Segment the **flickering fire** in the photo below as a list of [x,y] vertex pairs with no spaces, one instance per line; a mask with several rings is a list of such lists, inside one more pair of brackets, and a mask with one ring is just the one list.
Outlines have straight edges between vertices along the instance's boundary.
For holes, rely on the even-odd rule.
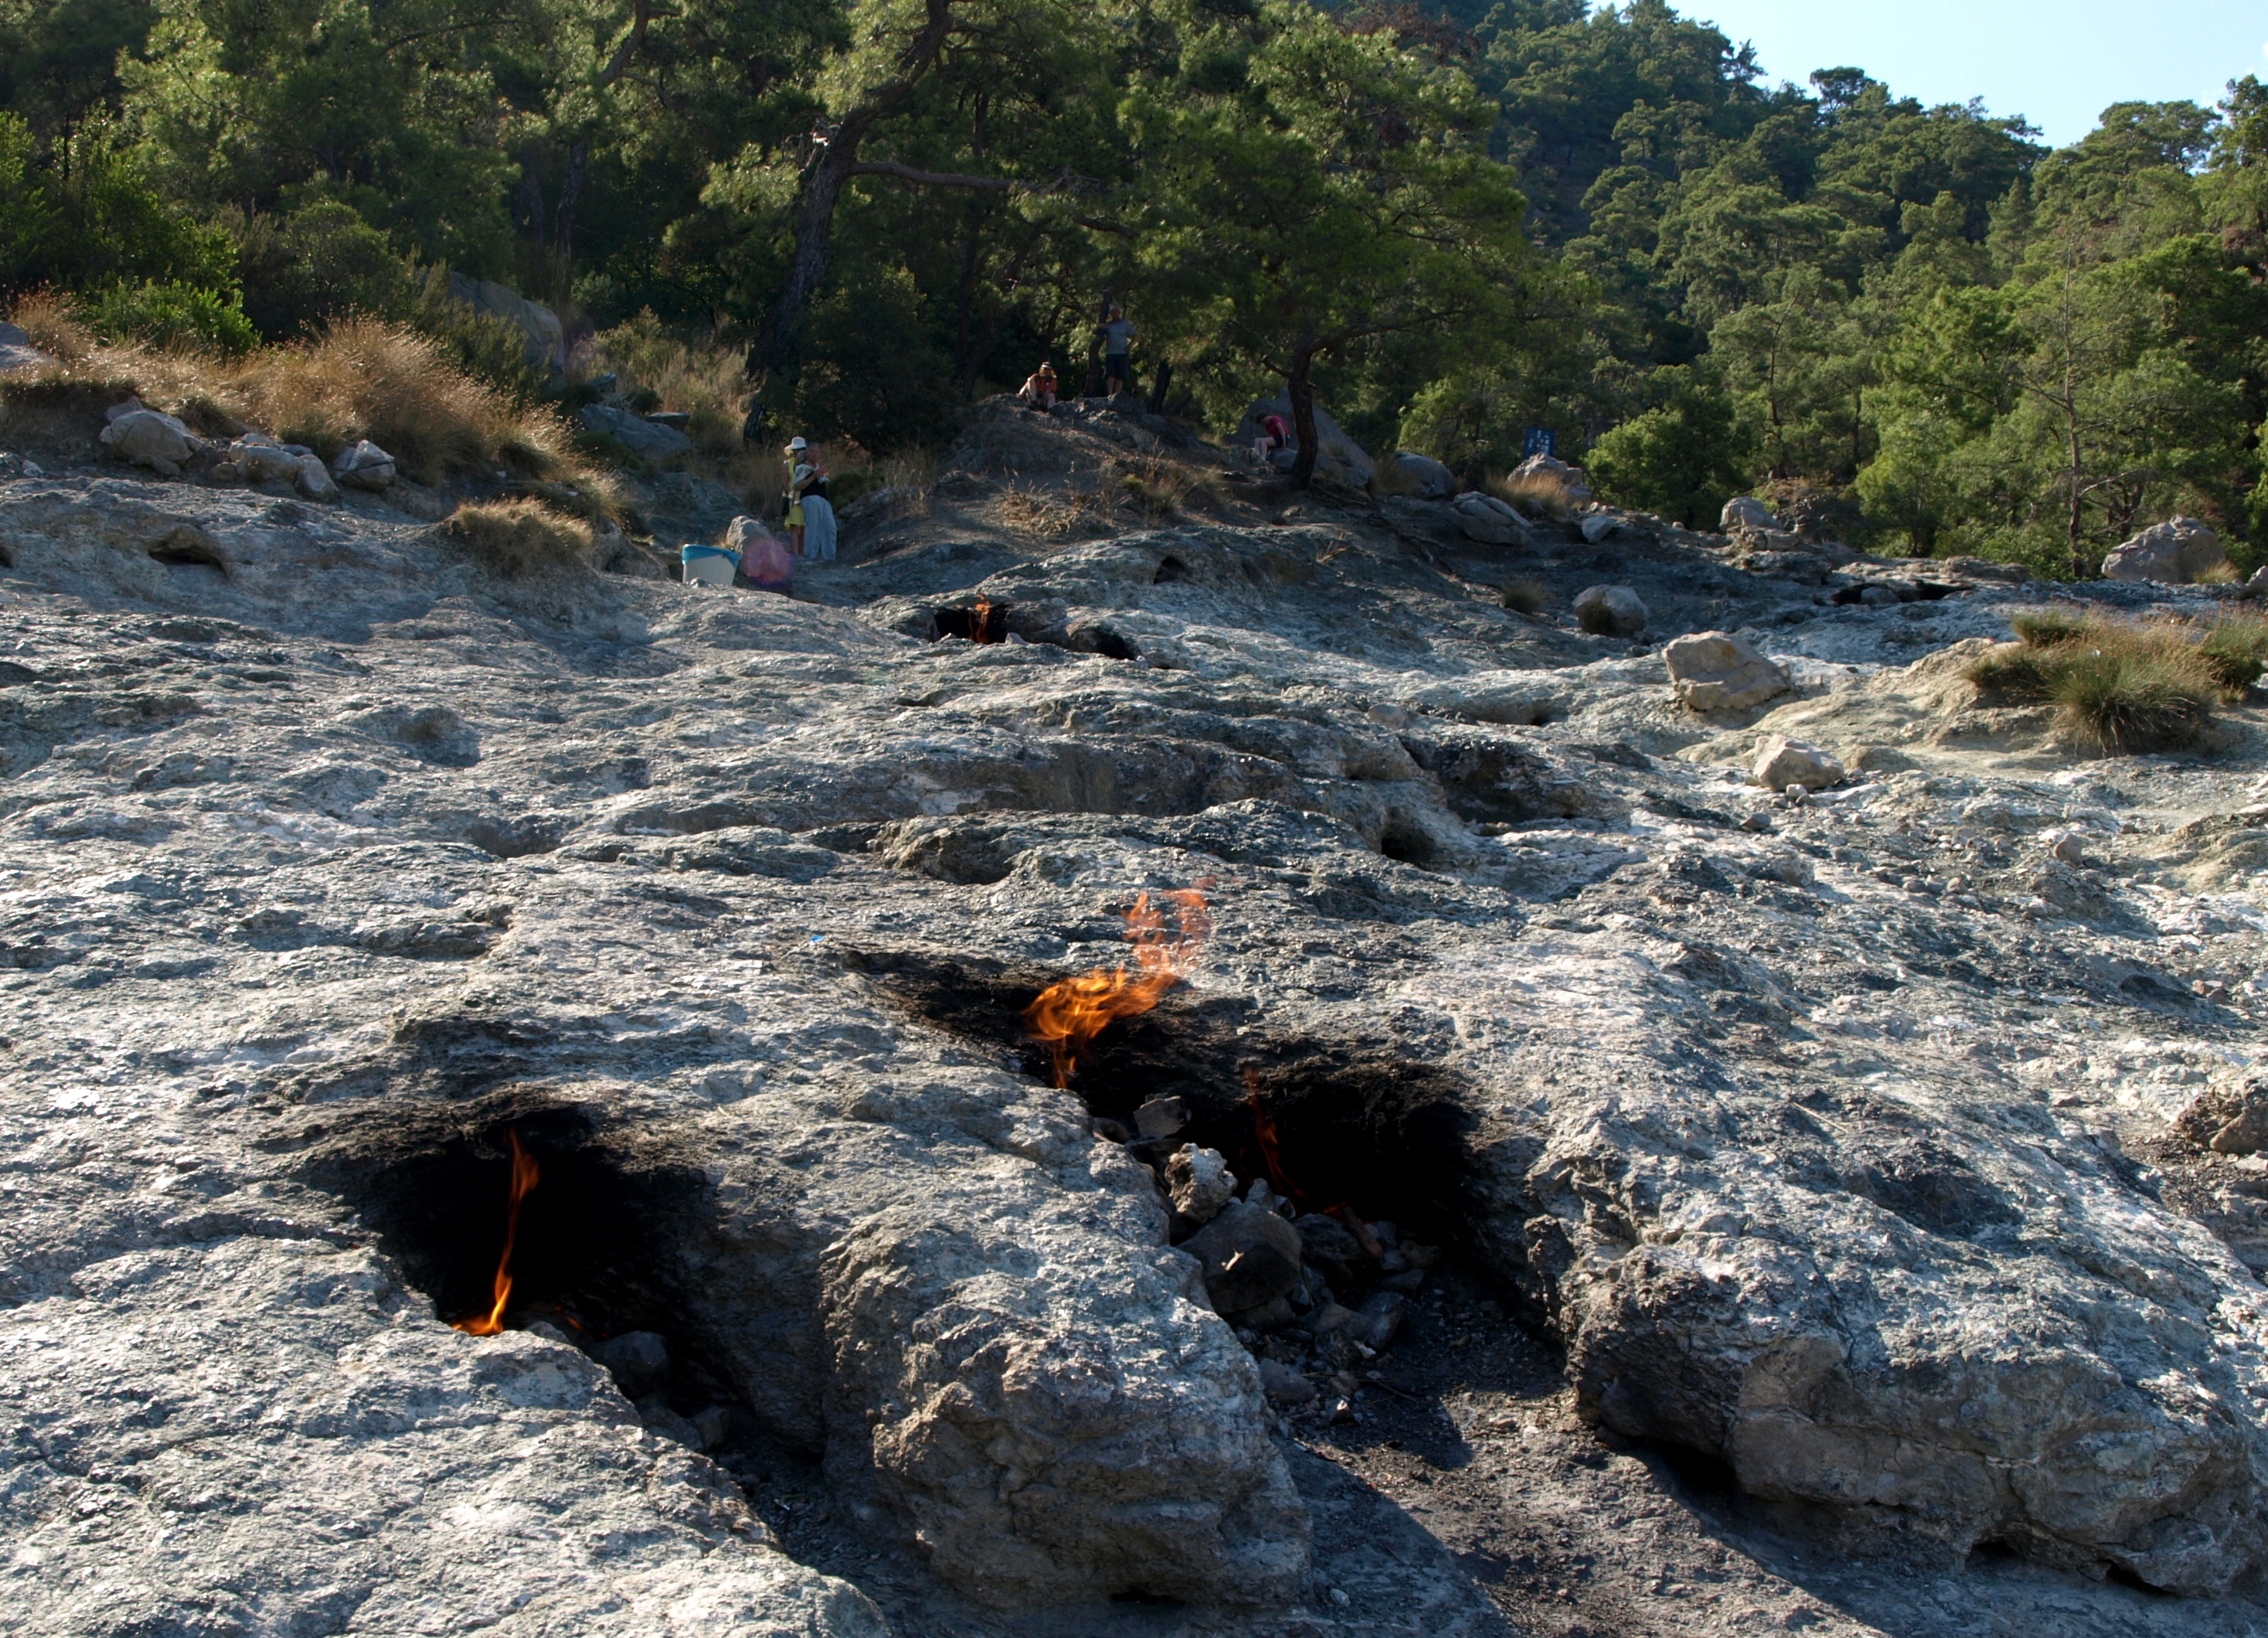
[[1281,1163],[1275,1118],[1262,1101],[1256,1069],[1248,1066],[1242,1071],[1248,1103],[1253,1119],[1256,1140],[1271,1186],[1289,1198],[1300,1198]]
[[1191,888],[1164,895],[1174,911],[1174,931],[1166,929],[1166,906],[1154,904],[1145,892],[1126,914],[1126,936],[1134,947],[1134,965],[1097,970],[1060,981],[1041,992],[1022,1015],[1033,1037],[1049,1045],[1057,1087],[1068,1087],[1080,1055],[1106,1026],[1117,1020],[1147,1012],[1197,965],[1211,925],[1203,893]]
[[1002,635],[991,630],[991,620],[994,606],[989,600],[980,597],[972,610],[971,629],[971,639],[979,644],[998,643],[1003,640]]
[[512,1288],[511,1268],[521,1206],[527,1193],[535,1186],[539,1177],[538,1164],[519,1138],[515,1127],[506,1132],[512,1159],[505,1237],[494,1280],[494,1304],[488,1314],[454,1322],[454,1328],[475,1336],[496,1335],[503,1330],[502,1320]]

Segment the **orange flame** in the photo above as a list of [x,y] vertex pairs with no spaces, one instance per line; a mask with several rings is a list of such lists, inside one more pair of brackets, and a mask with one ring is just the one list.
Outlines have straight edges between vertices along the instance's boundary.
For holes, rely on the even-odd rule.
[[1002,636],[991,631],[991,617],[995,605],[980,596],[972,611],[970,639],[978,644],[993,644],[1003,641]]
[[1080,1053],[1111,1022],[1152,1010],[1168,990],[1194,969],[1212,927],[1203,893],[1191,888],[1166,894],[1175,910],[1175,932],[1167,933],[1164,911],[1144,892],[1126,915],[1126,936],[1134,947],[1134,968],[1098,969],[1055,984],[1040,993],[1022,1015],[1031,1035],[1050,1047],[1057,1086],[1067,1088]]
[[1291,1198],[1300,1198],[1281,1162],[1277,1126],[1274,1116],[1262,1101],[1256,1069],[1248,1066],[1242,1072],[1257,1145],[1271,1184],[1278,1192]]
[[516,1128],[509,1128],[507,1133],[512,1157],[506,1232],[494,1283],[494,1304],[490,1313],[453,1323],[453,1327],[474,1336],[497,1335],[503,1329],[502,1321],[512,1287],[511,1266],[522,1203],[527,1193],[535,1186],[539,1177],[538,1164],[519,1140]]

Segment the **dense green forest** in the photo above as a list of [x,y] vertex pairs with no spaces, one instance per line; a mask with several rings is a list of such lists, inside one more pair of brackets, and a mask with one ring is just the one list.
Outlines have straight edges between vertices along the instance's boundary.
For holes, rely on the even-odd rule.
[[[1092,364],[1100,303],[1122,299],[1141,328],[1138,382],[1156,405],[1224,427],[1257,392],[1312,393],[1369,446],[1430,452],[1476,477],[1516,464],[1525,428],[1549,425],[1609,497],[1691,521],[1754,490],[1879,550],[1987,554],[2082,574],[2132,528],[2177,512],[2208,519],[2248,567],[2267,550],[2268,91],[2248,77],[2220,105],[2121,103],[2068,149],[1978,107],[1924,107],[1850,67],[1769,86],[1747,50],[1658,0],[1592,11],[1582,0],[1322,7],[1285,0],[0,0],[0,288],[65,291],[104,333],[229,350],[291,340],[354,309],[450,333],[432,273],[444,267],[516,285],[590,330],[730,355],[762,419],[884,450],[949,436],[954,409],[1054,357],[1074,389]],[[456,326],[461,356],[504,379],[519,366]]]

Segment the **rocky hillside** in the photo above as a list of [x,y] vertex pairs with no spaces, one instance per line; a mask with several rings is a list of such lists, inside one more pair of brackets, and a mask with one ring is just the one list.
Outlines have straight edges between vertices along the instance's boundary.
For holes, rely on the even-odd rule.
[[[983,408],[939,476],[849,508],[843,555],[782,597],[469,552],[422,491],[160,476],[85,455],[0,484],[0,1512],[8,1611],[25,1633],[1506,1634],[2267,1633],[2268,1090],[2260,1066],[2268,733],[2250,693],[2217,704],[2181,755],[2082,756],[2051,708],[1970,679],[2021,616],[2075,596],[2100,616],[2210,616],[2234,588],[2021,584],[1985,564],[1874,562],[1765,529],[1695,535],[1633,514],[1322,488],[1303,496],[1138,414]],[[1083,1046],[1064,1090],[1023,1015],[1047,985],[1130,960],[1128,913],[1147,894],[1176,983]]]

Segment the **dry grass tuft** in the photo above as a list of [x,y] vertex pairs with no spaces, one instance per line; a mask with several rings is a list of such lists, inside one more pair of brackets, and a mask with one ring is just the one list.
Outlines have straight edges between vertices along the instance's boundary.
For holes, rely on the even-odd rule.
[[2139,755],[2192,748],[2204,741],[2210,727],[2212,700],[2229,690],[2224,677],[2230,664],[2241,670],[2243,654],[2250,653],[2256,676],[2261,655],[2268,655],[2268,633],[2224,633],[2227,660],[2216,661],[2203,646],[2213,636],[2183,622],[2113,620],[2074,610],[2053,609],[2018,617],[2019,643],[1998,648],[1971,663],[1963,674],[1988,695],[2055,706],[2057,733],[2066,742],[2108,755]]
[[1370,490],[1374,498],[1416,495],[1422,486],[1418,479],[1398,463],[1391,453],[1375,462]]
[[528,498],[460,506],[442,526],[443,533],[488,572],[505,579],[525,579],[540,573],[587,570],[595,563],[596,542],[591,524],[582,519],[564,515],[541,502]]
[[2194,584],[2236,584],[2242,580],[2242,575],[2234,564],[2225,560],[2209,567],[2194,577]]
[[1048,539],[1071,538],[1101,532],[1108,526],[1096,493],[1073,489],[1061,493],[1012,483],[1000,493],[992,508],[994,520],[1003,528]]
[[2199,651],[2226,697],[2235,699],[2257,682],[2268,668],[2268,616],[2250,612],[2225,615],[2212,623],[2198,644]]
[[1139,462],[1123,473],[1118,482],[1124,497],[1146,520],[1155,523],[1180,518],[1200,488],[1198,480],[1189,469],[1171,462],[1153,460]]
[[97,343],[77,322],[68,303],[49,295],[19,300],[11,316],[60,362],[26,386],[80,386],[117,397],[132,392],[218,436],[248,426],[315,449],[327,458],[357,439],[369,438],[387,450],[408,476],[430,486],[459,477],[493,478],[499,471],[526,479],[569,480],[596,489],[590,472],[573,456],[566,425],[548,409],[519,409],[502,392],[462,373],[436,343],[408,328],[366,318],[349,317],[311,341],[258,350],[232,360],[196,352]]
[[1542,614],[1549,606],[1551,600],[1549,590],[1541,581],[1522,578],[1511,580],[1504,587],[1501,597],[1502,606],[1517,613],[1532,617]]
[[1490,479],[1486,490],[1529,516],[1562,520],[1573,515],[1576,503],[1564,483],[1547,473],[1534,473],[1521,476],[1502,476]]
[[729,486],[751,493],[771,493],[777,489],[779,452],[747,446],[742,436],[750,390],[744,349],[712,341],[688,341],[672,334],[649,309],[593,337],[592,358],[594,372],[615,373],[622,397],[645,410],[666,409],[688,414],[687,435],[696,443],[695,458]]

